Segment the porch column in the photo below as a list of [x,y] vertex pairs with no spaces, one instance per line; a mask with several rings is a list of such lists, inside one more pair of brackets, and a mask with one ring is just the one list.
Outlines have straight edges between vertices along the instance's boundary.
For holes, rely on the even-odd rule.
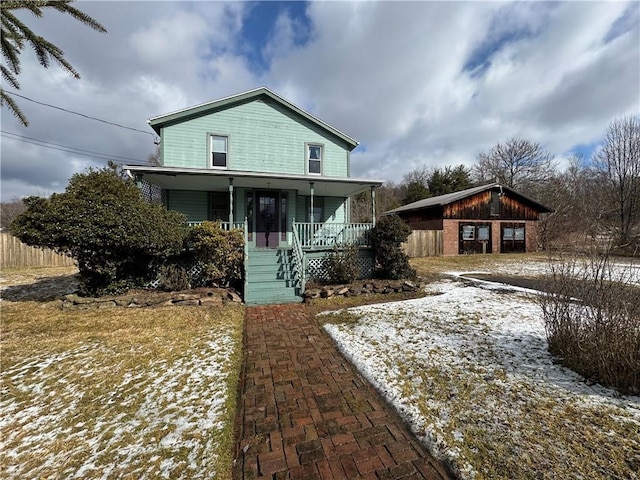
[[233,178],[229,178],[229,229],[233,228],[234,215],[233,214]]
[[376,204],[375,187],[371,187],[371,191],[372,209],[372,221],[374,228],[376,224]]
[[311,234],[311,238],[313,238],[314,232],[314,182],[310,182],[310,214]]

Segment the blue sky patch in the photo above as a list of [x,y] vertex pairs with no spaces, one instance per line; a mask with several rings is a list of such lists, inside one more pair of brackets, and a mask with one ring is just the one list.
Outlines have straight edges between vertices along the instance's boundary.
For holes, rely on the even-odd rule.
[[467,60],[463,68],[464,71],[471,72],[472,77],[477,77],[482,76],[487,69],[491,66],[491,58],[504,47],[509,44],[533,36],[529,30],[519,30],[517,31],[510,31],[502,32],[498,37],[494,38],[487,37],[485,41],[477,46],[477,47]]
[[250,3],[248,13],[244,20],[242,31],[242,37],[247,44],[247,48],[244,54],[248,59],[252,68],[259,73],[268,70],[268,60],[263,56],[264,48],[275,33],[275,25],[280,14],[286,12],[301,28],[297,28],[294,40],[295,47],[305,45],[309,39],[310,21],[306,14],[307,2],[291,1],[259,1]]
[[600,145],[600,140],[587,144],[581,144],[574,146],[571,150],[566,153],[571,156],[574,155],[581,158],[586,161],[589,162],[594,153]]
[[638,25],[640,22],[640,3],[631,3],[625,10],[616,20],[611,26],[604,38],[604,43],[608,43],[619,37]]
[[484,38],[476,47],[466,60],[463,68],[463,72],[469,72],[473,78],[481,77],[491,65],[493,59],[498,52],[509,45],[525,39],[530,39],[540,35],[548,24],[548,18],[557,6],[556,2],[523,3],[518,2],[511,4],[507,4],[496,12],[491,21]]

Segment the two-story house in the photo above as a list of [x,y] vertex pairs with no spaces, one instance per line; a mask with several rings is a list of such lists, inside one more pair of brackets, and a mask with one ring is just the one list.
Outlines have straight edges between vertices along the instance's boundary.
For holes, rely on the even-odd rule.
[[[224,228],[242,228],[245,233],[245,302],[250,303],[273,303],[299,300],[307,278],[322,277],[322,263],[327,250],[344,243],[355,243],[366,248],[368,231],[375,221],[375,188],[383,183],[379,180],[352,178],[350,174],[350,152],[359,144],[355,140],[266,88],[264,87],[152,118],[148,122],[160,138],[160,166],[125,166],[138,181],[161,187],[163,201],[168,208],[184,213],[191,225],[208,220],[220,220]],[[372,224],[350,224],[350,197],[369,190],[372,194]],[[373,260],[364,248],[360,257],[363,272],[372,270]]]

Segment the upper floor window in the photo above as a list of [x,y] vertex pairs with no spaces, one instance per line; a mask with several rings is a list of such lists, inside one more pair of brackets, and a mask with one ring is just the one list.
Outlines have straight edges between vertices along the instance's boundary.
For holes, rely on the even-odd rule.
[[312,144],[307,144],[307,151],[308,173],[313,174],[320,175],[322,172],[322,163],[323,149],[322,145]]
[[228,137],[219,135],[210,135],[211,161],[211,166],[215,168],[227,168],[228,144]]

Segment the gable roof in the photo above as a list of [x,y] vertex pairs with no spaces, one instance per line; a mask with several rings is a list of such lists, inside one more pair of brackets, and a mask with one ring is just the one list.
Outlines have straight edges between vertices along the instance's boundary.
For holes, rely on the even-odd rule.
[[160,130],[165,124],[172,123],[203,115],[213,111],[254,100],[267,98],[275,102],[289,110],[311,122],[320,128],[339,138],[348,144],[350,150],[352,150],[359,144],[356,140],[295,105],[266,87],[260,87],[255,89],[251,90],[183,109],[170,113],[150,118],[148,121],[149,125],[160,135]]
[[495,183],[485,185],[443,195],[428,198],[411,203],[383,213],[383,215],[388,215],[417,210],[436,207],[444,206],[474,195],[488,190],[499,189],[502,191],[510,192],[513,196],[518,197],[522,200],[531,205],[542,213],[554,212],[552,209],[518,192],[510,187]]

